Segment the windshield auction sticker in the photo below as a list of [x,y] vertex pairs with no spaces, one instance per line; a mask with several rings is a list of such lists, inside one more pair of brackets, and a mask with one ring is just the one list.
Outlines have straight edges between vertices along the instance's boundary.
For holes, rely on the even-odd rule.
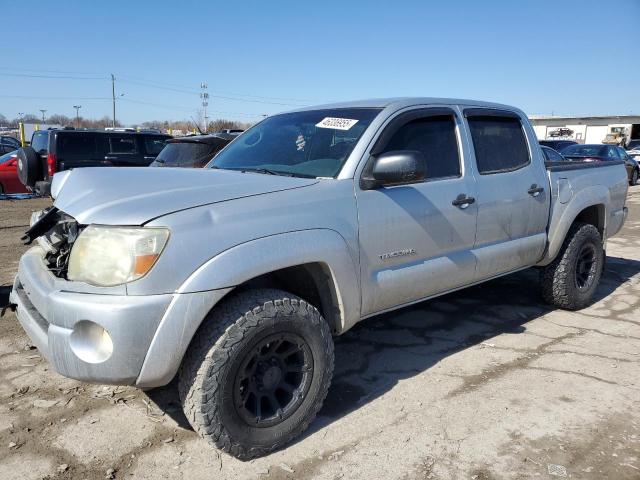
[[329,117],[325,117],[323,120],[316,124],[316,127],[321,128],[325,128],[343,130],[348,130],[354,126],[358,121],[357,119],[352,119]]

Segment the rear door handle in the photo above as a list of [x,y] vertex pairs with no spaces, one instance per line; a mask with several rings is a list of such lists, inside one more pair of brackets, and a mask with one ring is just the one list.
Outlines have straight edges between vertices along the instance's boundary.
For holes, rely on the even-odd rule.
[[104,159],[107,160],[117,160],[118,157],[114,156],[105,156]]
[[544,189],[543,187],[538,187],[537,184],[532,184],[528,191],[527,191],[531,196],[536,197],[541,193],[545,190]]
[[143,158],[146,160],[153,160],[157,157],[151,156],[144,156]]
[[457,207],[461,209],[464,209],[475,202],[475,198],[466,196],[465,194],[459,194],[456,199],[452,201],[452,205]]

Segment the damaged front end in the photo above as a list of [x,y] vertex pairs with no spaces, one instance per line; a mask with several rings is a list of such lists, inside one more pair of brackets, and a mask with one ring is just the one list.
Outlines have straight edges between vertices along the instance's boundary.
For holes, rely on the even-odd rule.
[[69,259],[72,247],[81,230],[76,220],[72,217],[52,206],[44,210],[32,213],[30,227],[21,239],[25,245],[30,245],[35,240],[45,252],[45,261],[49,269],[56,277],[66,279],[67,275]]

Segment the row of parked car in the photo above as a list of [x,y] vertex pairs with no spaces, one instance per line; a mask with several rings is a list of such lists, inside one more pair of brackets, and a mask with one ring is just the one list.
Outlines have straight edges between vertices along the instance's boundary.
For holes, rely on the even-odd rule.
[[548,162],[578,161],[587,162],[624,161],[629,179],[630,185],[636,185],[640,176],[640,165],[638,161],[640,158],[640,140],[633,140],[629,142],[626,149],[620,146],[608,144],[582,144],[569,140],[542,140],[540,143],[544,154]]
[[34,132],[29,146],[20,149],[20,143],[12,137],[0,137],[0,170],[0,193],[22,193],[33,191],[40,195],[49,195],[53,175],[57,172],[81,167],[124,166],[182,167],[197,168],[202,167],[225,146],[241,132],[241,130],[224,130],[213,134],[190,136],[176,138],[156,132],[109,131],[93,130],[52,129]]
[[[202,168],[224,147],[243,130],[225,130],[212,134],[176,138],[153,131],[145,132],[58,129],[35,131],[28,147],[20,148],[20,144],[14,137],[0,136],[0,193],[24,193],[32,191],[40,195],[49,195],[53,175],[57,172],[74,168],[104,166],[141,166]],[[636,185],[640,176],[640,140],[632,140],[626,149],[614,145],[582,144],[569,140],[541,140],[540,144],[548,162],[580,161],[585,162],[624,161],[631,185]]]

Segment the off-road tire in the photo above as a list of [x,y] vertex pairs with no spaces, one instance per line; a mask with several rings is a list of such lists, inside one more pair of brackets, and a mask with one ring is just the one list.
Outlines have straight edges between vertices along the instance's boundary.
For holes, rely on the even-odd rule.
[[[179,371],[178,390],[185,415],[196,432],[218,448],[242,460],[263,456],[281,447],[302,433],[314,419],[327,394],[333,371],[334,362],[333,343],[329,326],[316,308],[297,296],[276,289],[260,289],[241,292],[225,300],[211,311],[194,337]],[[313,367],[310,384],[306,395],[300,395],[302,403],[282,422],[273,426],[259,428],[246,422],[238,412],[233,391],[239,366],[254,347],[274,332],[295,334],[304,339],[312,353]]]
[[[542,296],[546,302],[566,310],[577,310],[583,308],[589,304],[598,286],[604,264],[604,253],[601,236],[596,227],[590,224],[576,222],[571,227],[557,256],[552,263],[540,270]],[[585,246],[593,245],[595,255],[594,268],[588,286],[582,289],[578,287],[576,276],[578,257]]]

